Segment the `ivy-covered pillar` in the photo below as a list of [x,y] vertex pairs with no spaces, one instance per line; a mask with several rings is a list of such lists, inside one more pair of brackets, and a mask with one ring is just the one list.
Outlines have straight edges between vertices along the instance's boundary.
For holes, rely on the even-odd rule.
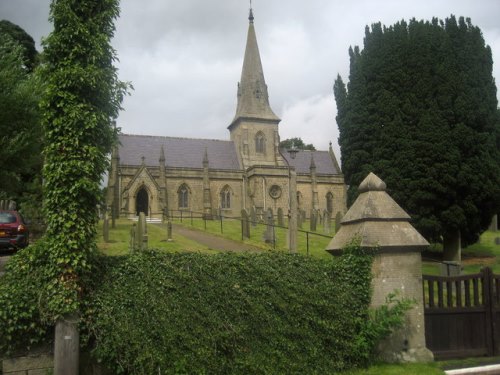
[[386,304],[388,295],[396,292],[396,298],[403,298],[416,301],[411,310],[407,312],[403,327],[397,330],[379,346],[380,357],[389,362],[425,362],[433,360],[433,354],[426,348],[425,337],[423,295],[421,251],[430,244],[410,225],[410,217],[386,192],[386,184],[371,172],[359,186],[360,194],[342,220],[340,229],[325,250],[333,254],[341,253],[342,249],[354,240],[359,240],[361,247],[374,253],[372,268],[372,293],[371,306],[378,307]]

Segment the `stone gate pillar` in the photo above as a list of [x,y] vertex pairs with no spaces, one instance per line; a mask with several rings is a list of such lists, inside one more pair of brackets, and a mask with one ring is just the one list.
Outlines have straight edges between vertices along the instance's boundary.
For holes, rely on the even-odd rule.
[[371,172],[359,186],[359,196],[342,220],[340,229],[325,249],[333,254],[341,252],[343,247],[355,238],[359,238],[361,247],[375,252],[372,268],[372,286],[373,292],[371,304],[373,308],[385,304],[387,296],[394,291],[398,291],[398,298],[406,298],[416,301],[415,305],[407,314],[404,326],[395,332],[379,346],[380,358],[390,362],[425,362],[433,360],[433,355],[426,347],[425,338],[421,252],[430,244],[410,225],[410,217],[386,192],[386,184]]

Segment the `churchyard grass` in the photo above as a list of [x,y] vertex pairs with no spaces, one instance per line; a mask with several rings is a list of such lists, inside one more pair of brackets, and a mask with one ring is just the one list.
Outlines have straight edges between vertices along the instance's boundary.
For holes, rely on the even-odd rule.
[[[166,226],[161,226],[148,224],[148,247],[168,252],[186,251],[201,252],[214,252],[205,246],[184,237],[176,234],[173,242],[166,242],[167,237]],[[98,226],[97,245],[99,250],[107,255],[126,255],[129,251],[130,230],[133,222],[126,219],[118,219],[116,222],[116,228],[112,230],[110,222],[109,237],[109,242],[104,242],[103,237],[103,227],[101,220]]]
[[[198,218],[190,218],[189,216],[183,218],[182,223],[178,217],[173,221],[177,224],[181,224],[191,228],[208,232],[214,235],[238,241],[242,241],[241,221],[238,219],[225,218],[223,219],[205,220]],[[266,243],[264,240],[266,228],[265,224],[259,223],[254,226],[250,225],[250,239],[243,239],[243,242],[267,250],[288,251],[287,246],[287,229],[281,227],[275,226],[274,230],[276,243]],[[324,250],[330,241],[333,234],[326,233],[327,237],[310,233],[308,234],[303,231],[299,231],[297,237],[298,249],[298,253],[306,255],[309,250],[309,255],[319,258],[327,259],[331,256]],[[309,223],[305,222],[303,228],[308,228]],[[322,225],[318,224],[318,229],[323,229]],[[322,231],[317,231],[318,234],[323,234]]]
[[[462,249],[462,273],[467,274],[479,273],[480,269],[487,266],[491,268],[494,273],[500,273],[500,245],[495,244],[495,238],[500,236],[500,231],[486,231],[481,236],[478,242],[474,244]],[[424,261],[423,268],[423,273],[430,275],[440,275],[440,267],[438,262],[434,261]],[[429,253],[430,255],[434,254],[433,258],[439,256],[442,249],[440,245],[433,245]]]
[[433,375],[444,374],[444,372],[437,363],[422,363],[418,364],[380,364],[374,365],[366,369],[356,370],[343,373],[341,374],[345,375],[423,375],[421,374],[429,375]]
[[[467,274],[478,273],[482,267],[488,266],[492,268],[494,273],[500,273],[500,245],[495,245],[495,238],[500,236],[500,232],[486,231],[477,243],[462,249],[463,265],[463,273]],[[184,251],[216,252],[194,241],[174,233],[174,242],[166,242],[166,224],[156,225],[148,224],[149,247],[169,252]],[[173,223],[180,224],[202,231],[206,231],[214,235],[242,242],[241,231],[241,221],[227,218],[222,220],[222,232],[220,220],[204,220],[197,218],[184,217],[182,223],[177,218]],[[98,226],[98,248],[106,255],[122,255],[128,253],[130,230],[132,222],[126,219],[117,219],[115,229],[110,228],[109,243],[104,243],[102,232],[102,220]],[[276,244],[264,243],[264,235],[266,227],[263,223],[255,226],[250,226],[251,238],[242,240],[245,243],[269,251],[287,251],[287,229],[275,227]],[[331,238],[309,234],[309,255],[319,258],[328,259],[331,255],[324,250]],[[426,261],[424,253],[423,274],[440,275],[440,267],[438,261]],[[298,253],[307,254],[307,234],[303,232],[298,232]],[[439,253],[442,248],[438,245],[432,245],[430,254]],[[308,228],[308,223],[304,223],[303,229]],[[319,224],[317,229],[323,229]]]

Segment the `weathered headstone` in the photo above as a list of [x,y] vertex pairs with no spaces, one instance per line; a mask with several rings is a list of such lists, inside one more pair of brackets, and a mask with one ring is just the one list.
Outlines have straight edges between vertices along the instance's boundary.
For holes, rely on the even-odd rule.
[[139,249],[142,251],[143,250],[147,250],[148,246],[148,239],[147,228],[146,217],[145,215],[142,211],[139,215],[138,232]]
[[328,210],[324,210],[323,215],[323,232],[327,234],[330,234],[331,232],[331,220],[330,213]]
[[315,232],[317,229],[317,213],[315,209],[311,210],[310,223],[310,230],[311,232]]
[[105,243],[108,243],[109,241],[109,220],[107,211],[106,210],[104,214],[103,225],[103,238]]
[[264,234],[264,239],[266,243],[273,243],[273,245],[275,241],[274,230],[274,219],[273,212],[271,208],[269,208],[267,212],[266,219],[266,230]]
[[111,208],[111,227],[112,229],[116,229],[116,220],[117,214],[116,210],[115,205],[112,205]]
[[297,225],[299,229],[302,229],[303,227],[303,216],[301,212],[302,211],[298,211],[297,216]]
[[498,229],[498,215],[494,215],[491,222],[489,229],[491,231],[497,231]]
[[257,219],[256,210],[254,206],[252,206],[250,210],[250,218],[252,226],[255,227],[257,224]]
[[335,220],[335,232],[338,232],[341,226],[341,222],[343,217],[342,213],[340,211],[336,213]]
[[278,226],[284,226],[284,221],[283,210],[280,206],[280,208],[278,208],[277,213]]
[[137,227],[136,223],[133,223],[131,228],[130,231],[129,249],[131,253],[134,252],[137,248],[137,242],[136,238],[137,232]]
[[249,217],[248,212],[244,209],[242,209],[241,212],[241,219],[242,233],[242,237],[245,238],[250,238],[250,228]]

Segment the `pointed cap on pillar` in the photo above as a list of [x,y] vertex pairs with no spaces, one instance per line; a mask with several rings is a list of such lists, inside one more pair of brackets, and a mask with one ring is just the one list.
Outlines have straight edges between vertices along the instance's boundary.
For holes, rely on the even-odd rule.
[[408,251],[421,251],[430,245],[410,223],[411,217],[387,194],[385,182],[371,172],[359,186],[360,194],[342,220],[340,229],[325,250],[334,253],[340,251],[353,240],[359,239],[361,247],[372,249],[382,252],[393,251],[401,252]]

